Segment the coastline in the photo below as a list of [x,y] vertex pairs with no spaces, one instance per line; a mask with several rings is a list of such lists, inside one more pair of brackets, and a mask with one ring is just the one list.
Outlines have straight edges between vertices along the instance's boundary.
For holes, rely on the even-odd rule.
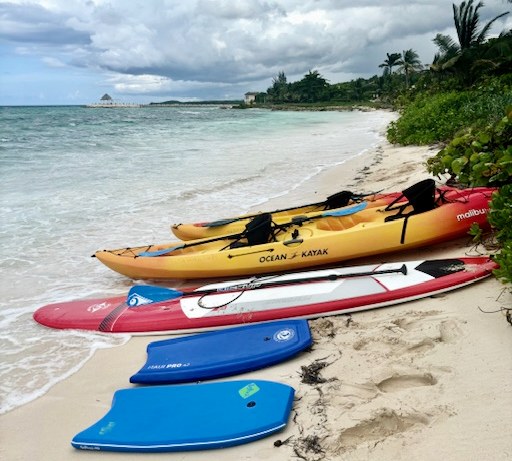
[[[486,314],[480,311],[497,311],[502,304],[510,305],[512,297],[495,278],[488,278],[473,286],[435,297],[347,316],[327,317],[310,321],[315,347],[282,364],[228,379],[262,379],[283,382],[296,388],[296,399],[289,423],[284,431],[250,444],[214,451],[151,454],[111,453],[94,454],[73,449],[69,443],[75,435],[102,417],[110,407],[114,391],[131,386],[127,379],[146,362],[146,344],[166,337],[133,337],[124,346],[99,350],[77,373],[53,387],[39,399],[0,416],[1,458],[11,460],[59,460],[101,458],[105,460],[159,459],[204,460],[220,455],[226,461],[262,459],[288,460],[297,458],[310,460],[351,459],[406,460],[429,461],[434,459],[467,460],[512,460],[512,441],[510,437],[510,415],[512,411],[512,354],[510,326],[500,313]],[[342,189],[365,192],[383,189],[389,191],[401,190],[429,176],[421,163],[436,152],[427,147],[395,147],[383,141],[378,147],[316,176],[299,189],[261,205],[262,209],[274,209],[288,204],[321,199]],[[412,259],[453,257],[477,254],[465,238],[435,246],[382,256],[360,259],[349,264]],[[328,364],[320,371],[326,382],[310,385],[300,382],[301,367],[322,363]],[[278,440],[284,442],[279,448],[273,445]]]

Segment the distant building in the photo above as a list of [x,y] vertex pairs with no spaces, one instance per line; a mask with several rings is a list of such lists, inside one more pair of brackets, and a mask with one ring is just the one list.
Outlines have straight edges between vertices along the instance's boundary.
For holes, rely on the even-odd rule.
[[111,96],[106,93],[101,97],[101,99],[100,101],[104,104],[113,104],[113,100]]
[[256,92],[248,92],[244,94],[245,98],[244,100],[245,104],[251,104],[256,101],[256,96],[260,93]]

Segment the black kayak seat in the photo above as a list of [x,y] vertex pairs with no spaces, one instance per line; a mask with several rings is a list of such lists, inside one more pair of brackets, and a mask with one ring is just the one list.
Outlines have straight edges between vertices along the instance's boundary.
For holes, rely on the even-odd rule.
[[426,179],[402,191],[402,194],[407,198],[415,213],[420,213],[432,210],[436,207],[435,200],[435,190],[436,192],[435,181],[432,179]]
[[247,240],[249,245],[257,245],[269,242],[272,235],[272,217],[271,213],[262,213],[251,220],[245,227],[244,235]]
[[[406,232],[407,224],[409,217],[418,214],[432,210],[436,208],[435,195],[436,189],[434,180],[429,178],[419,182],[402,191],[401,195],[385,208],[385,211],[399,210],[396,214],[385,218],[385,222],[388,222],[404,218],[400,241],[401,245],[405,243]],[[393,208],[393,205],[397,203],[403,197],[407,198],[407,202],[397,207]],[[407,213],[403,213],[408,206],[412,206],[413,210]]]
[[[425,179],[403,190],[401,195],[386,207],[385,211],[399,210],[396,215],[387,217],[385,221],[389,221],[405,217],[409,215],[421,213],[432,210],[436,207],[435,198],[435,190],[436,192],[435,181],[432,179]],[[403,197],[407,198],[407,202],[395,208],[392,207]],[[403,212],[407,206],[412,206],[413,211],[404,216]]]
[[353,195],[351,191],[342,191],[327,197],[325,204],[325,209],[330,210],[347,206],[349,203]]
[[[272,237],[274,236],[272,225],[272,217],[271,213],[263,213],[255,216],[245,227],[245,231],[238,235],[236,241],[227,246],[232,249],[247,246],[258,245],[270,242]],[[241,241],[242,239],[246,239],[246,241]]]

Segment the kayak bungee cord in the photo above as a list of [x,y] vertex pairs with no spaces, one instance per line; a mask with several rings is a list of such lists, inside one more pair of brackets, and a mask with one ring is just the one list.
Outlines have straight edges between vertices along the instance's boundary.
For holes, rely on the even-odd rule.
[[[256,278],[252,281],[245,283],[212,290],[204,290],[205,292],[197,302],[200,307],[206,309],[214,309],[226,306],[240,298],[246,291],[258,289],[279,287],[303,283],[308,283],[324,281],[335,281],[341,278],[372,277],[371,276],[398,273],[407,275],[407,267],[404,263],[400,268],[394,269],[389,269],[377,271],[370,271],[357,273],[341,274],[331,274],[324,276],[307,277],[302,279],[298,279],[271,281],[267,282],[261,280],[261,278]],[[213,306],[205,306],[202,302],[203,299],[212,294],[233,293],[238,292],[236,291],[241,290],[238,296],[229,301],[219,305]],[[197,290],[199,291],[184,293],[184,295],[189,295],[200,294],[202,290]]]

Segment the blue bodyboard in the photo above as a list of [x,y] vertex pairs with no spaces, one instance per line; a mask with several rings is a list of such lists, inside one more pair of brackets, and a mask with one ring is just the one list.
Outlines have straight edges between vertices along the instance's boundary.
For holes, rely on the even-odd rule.
[[131,378],[129,382],[147,384],[180,383],[213,379],[243,373],[270,366],[288,359],[310,346],[312,340],[307,320],[286,320],[250,325],[150,343],[147,348],[148,355],[146,364]]
[[227,447],[250,442],[267,436],[284,428],[288,421],[294,398],[294,389],[287,385],[269,381],[251,380],[168,386],[153,386],[119,390],[114,395],[112,406],[106,415],[93,425],[75,436],[70,444],[77,449],[134,452],[187,451]]

